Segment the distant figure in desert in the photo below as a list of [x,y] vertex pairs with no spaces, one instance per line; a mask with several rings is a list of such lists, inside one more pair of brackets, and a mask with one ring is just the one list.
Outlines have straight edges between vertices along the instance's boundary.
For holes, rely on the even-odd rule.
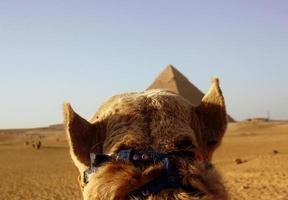
[[80,173],[79,181],[85,200],[145,200],[224,200],[228,199],[226,190],[218,173],[211,162],[214,151],[220,145],[227,126],[227,118],[224,100],[219,84],[219,80],[215,78],[208,93],[204,96],[199,106],[195,106],[179,95],[166,90],[156,89],[138,93],[127,93],[113,96],[100,107],[94,116],[88,121],[79,116],[72,108],[69,103],[65,103],[64,107],[65,125],[73,161]]
[[36,149],[40,149],[42,146],[42,142],[40,141],[39,140],[36,146]]
[[43,142],[39,141],[36,143],[33,142],[32,145],[33,148],[38,150],[42,147],[42,143]]

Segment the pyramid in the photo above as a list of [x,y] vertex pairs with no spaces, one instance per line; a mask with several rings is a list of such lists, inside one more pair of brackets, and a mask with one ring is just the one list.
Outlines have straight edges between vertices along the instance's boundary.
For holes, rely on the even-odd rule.
[[[194,85],[180,72],[173,66],[171,65],[167,65],[166,67],[159,75],[154,81],[147,89],[147,90],[152,89],[166,89],[176,93],[187,99],[192,105],[197,106],[201,103],[202,98],[204,97],[204,93],[201,91]],[[234,122],[235,120],[231,117],[228,114],[228,118],[229,122]]]

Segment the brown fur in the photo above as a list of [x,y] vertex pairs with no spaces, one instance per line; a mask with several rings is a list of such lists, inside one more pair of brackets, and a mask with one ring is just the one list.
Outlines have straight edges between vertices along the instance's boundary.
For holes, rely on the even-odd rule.
[[[111,98],[100,107],[96,114],[92,117],[90,121],[87,121],[74,112],[69,103],[64,104],[65,125],[71,149],[71,156],[81,175],[82,175],[84,170],[88,168],[90,163],[89,156],[89,152],[94,152],[110,154],[118,151],[124,149],[132,148],[137,150],[151,148],[163,152],[195,148],[199,149],[203,154],[205,161],[211,160],[214,150],[220,145],[227,123],[224,99],[221,92],[218,79],[214,79],[210,89],[203,99],[201,105],[197,107],[193,107],[190,103],[178,95],[165,90],[152,90],[139,93],[130,93],[118,95]],[[113,199],[124,200],[126,195],[130,192],[140,187],[156,177],[162,169],[161,164],[150,167],[143,171],[127,163],[112,162],[108,163],[101,167],[92,175],[91,180],[84,188],[83,193],[84,199],[89,200],[108,200]],[[189,200],[193,199],[212,200],[226,200],[227,196],[218,174],[215,169],[208,170],[204,162],[192,162],[178,158],[177,165],[183,176],[183,183],[191,185],[199,189],[205,193],[205,196],[200,198],[192,197],[180,190],[164,190],[155,196],[150,196],[146,199],[153,200],[163,199],[180,200]]]

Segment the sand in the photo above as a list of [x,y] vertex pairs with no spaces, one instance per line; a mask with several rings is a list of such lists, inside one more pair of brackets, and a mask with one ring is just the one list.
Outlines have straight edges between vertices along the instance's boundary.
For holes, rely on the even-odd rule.
[[[62,129],[56,126],[45,129],[0,130],[0,200],[50,200],[81,199],[81,194],[76,179],[78,172],[70,159],[68,146]],[[213,161],[215,165],[222,174],[226,187],[230,194],[232,200],[288,200],[288,122],[269,122],[257,121],[251,122],[231,123],[225,136],[222,145],[216,152]],[[40,150],[32,149],[31,140],[37,141],[41,139],[43,146]],[[243,162],[242,164],[236,164],[236,158]],[[25,141],[29,141],[30,145],[25,145]]]
[[81,194],[78,186],[76,180],[78,173],[71,160],[69,155],[69,151],[63,130],[59,133],[54,131],[45,133],[45,138],[41,138],[44,147],[39,150],[34,149],[31,145],[26,146],[23,142],[33,140],[38,141],[43,134],[41,129],[37,134],[37,130],[34,130],[31,136],[31,132],[24,134],[9,133],[0,135],[0,180],[0,199],[7,200],[55,200],[75,200],[81,199]]

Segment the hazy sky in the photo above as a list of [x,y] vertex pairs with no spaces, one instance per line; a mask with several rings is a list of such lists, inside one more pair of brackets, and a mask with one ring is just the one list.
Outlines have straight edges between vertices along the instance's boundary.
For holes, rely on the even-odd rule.
[[33,0],[0,0],[0,128],[45,126],[50,124],[62,122],[62,104],[64,100],[70,101],[76,111],[87,119],[92,115],[103,100],[114,94],[122,92],[144,90],[162,70],[166,64],[171,63],[205,93],[208,89],[211,77],[215,75],[220,76],[223,91],[226,99],[228,111],[237,120],[258,116],[266,116],[269,110],[272,118],[288,120],[288,0],[229,0],[225,1],[183,0],[179,1],[165,0],[125,0],[121,1],[97,0],[86,1],[82,0],[51,0],[47,1]]

